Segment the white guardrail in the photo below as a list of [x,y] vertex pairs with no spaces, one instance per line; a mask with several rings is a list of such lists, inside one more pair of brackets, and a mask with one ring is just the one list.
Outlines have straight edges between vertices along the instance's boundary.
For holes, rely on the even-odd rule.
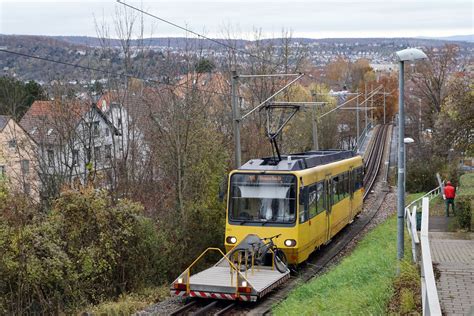
[[[407,228],[411,239],[413,260],[415,263],[418,262],[418,255],[421,249],[420,263],[421,271],[422,308],[423,310],[423,315],[441,315],[441,310],[434,275],[431,256],[428,234],[429,216],[429,201],[437,196],[441,195],[441,187],[437,187],[420,198],[412,202],[405,207],[405,215]],[[421,208],[422,210],[420,237],[418,238],[416,212],[417,208]]]
[[371,122],[369,122],[364,129],[358,139],[356,143],[355,150],[358,152],[360,152],[361,147],[363,143],[364,143],[367,136],[368,131],[373,127]]

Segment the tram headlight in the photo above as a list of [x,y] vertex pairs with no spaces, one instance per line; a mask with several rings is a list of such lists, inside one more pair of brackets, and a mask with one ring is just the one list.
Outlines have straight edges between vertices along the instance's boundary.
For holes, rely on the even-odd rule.
[[183,283],[183,279],[182,278],[178,278],[178,283],[181,284]]
[[287,247],[294,247],[296,244],[296,240],[292,239],[288,239],[284,241],[284,245]]
[[229,244],[235,244],[237,242],[237,238],[233,236],[229,236],[226,238],[226,242]]
[[247,285],[247,281],[242,281],[241,287],[242,286],[243,287],[247,287],[248,283]]

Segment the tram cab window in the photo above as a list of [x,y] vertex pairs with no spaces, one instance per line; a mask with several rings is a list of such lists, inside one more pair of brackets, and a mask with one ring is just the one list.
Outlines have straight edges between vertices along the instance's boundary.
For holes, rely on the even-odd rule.
[[229,220],[244,223],[265,223],[268,227],[273,223],[294,223],[296,214],[296,177],[292,175],[260,174],[234,174],[231,178],[231,187],[229,209]]

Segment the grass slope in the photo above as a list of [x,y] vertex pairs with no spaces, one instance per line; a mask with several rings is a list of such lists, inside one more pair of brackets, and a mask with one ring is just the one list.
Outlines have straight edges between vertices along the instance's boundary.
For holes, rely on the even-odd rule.
[[[301,286],[293,291],[288,298],[274,308],[274,315],[361,315],[374,314],[378,315],[386,313],[388,303],[394,293],[393,284],[396,274],[396,216],[391,216],[388,220],[377,227],[366,235],[359,243],[351,255],[343,259],[339,264],[323,275]],[[406,253],[410,254],[407,248]]]

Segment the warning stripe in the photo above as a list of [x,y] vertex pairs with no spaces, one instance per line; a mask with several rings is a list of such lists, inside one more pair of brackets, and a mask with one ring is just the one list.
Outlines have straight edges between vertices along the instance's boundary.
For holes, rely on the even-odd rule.
[[[257,297],[256,296],[246,295],[241,294],[238,296],[235,294],[220,293],[216,293],[200,291],[190,291],[189,294],[190,297],[210,298],[217,299],[233,300],[252,301],[256,301]],[[186,291],[174,290],[176,291],[172,291],[172,295],[173,294],[177,296],[186,296]]]

